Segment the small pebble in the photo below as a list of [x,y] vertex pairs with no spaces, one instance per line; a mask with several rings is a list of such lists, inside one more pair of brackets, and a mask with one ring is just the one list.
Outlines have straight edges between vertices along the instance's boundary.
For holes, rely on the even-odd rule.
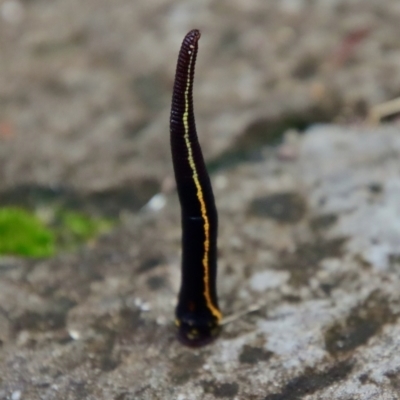
[[147,302],[143,302],[140,307],[141,311],[146,312],[151,310],[151,305]]
[[158,193],[152,197],[144,207],[144,209],[155,212],[157,212],[161,210],[165,207],[167,201],[165,195],[161,193]]
[[134,299],[134,305],[139,308],[140,308],[143,302],[141,298],[138,297]]
[[21,395],[22,395],[21,391],[14,391],[12,394],[11,399],[14,400],[19,400],[21,399]]
[[157,316],[156,322],[157,324],[162,326],[166,324],[167,322],[167,320],[165,316],[159,316],[158,318]]
[[70,330],[68,333],[70,337],[74,340],[79,340],[81,335],[80,336],[80,332],[75,330]]

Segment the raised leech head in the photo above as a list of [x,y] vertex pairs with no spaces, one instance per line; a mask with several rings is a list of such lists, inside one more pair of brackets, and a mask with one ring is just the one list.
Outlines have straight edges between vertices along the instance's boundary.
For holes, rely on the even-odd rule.
[[199,30],[192,30],[185,37],[182,43],[178,58],[173,93],[170,120],[170,136],[173,165],[179,198],[181,206],[182,224],[182,276],[181,285],[176,312],[176,324],[178,328],[178,336],[183,343],[192,346],[199,346],[210,342],[218,335],[222,315],[219,309],[216,291],[217,259],[217,235],[218,223],[217,212],[210,180],[197,137],[193,107],[193,84],[196,59],[200,34]]

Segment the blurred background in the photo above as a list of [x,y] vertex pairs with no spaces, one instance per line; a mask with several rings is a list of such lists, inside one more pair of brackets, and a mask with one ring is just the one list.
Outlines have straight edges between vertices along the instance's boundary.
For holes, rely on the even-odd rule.
[[[109,228],[122,209],[137,211],[157,193],[174,189],[169,144],[169,109],[177,55],[183,36],[193,27],[202,31],[197,65],[194,94],[197,125],[201,144],[211,172],[262,157],[262,149],[277,144],[287,131],[301,131],[315,123],[365,124],[371,107],[400,96],[400,3],[396,0],[205,0],[180,1],[172,0],[63,0],[0,0],[0,231],[3,235],[3,253],[37,256],[51,255],[60,243],[66,246],[88,239]],[[24,226],[23,232],[33,231],[32,238],[17,239],[16,226]],[[55,239],[42,225],[56,228]],[[4,237],[11,232],[12,239],[6,245]],[[33,244],[28,250],[25,243],[33,239]],[[21,213],[15,206],[23,207],[27,212]]]

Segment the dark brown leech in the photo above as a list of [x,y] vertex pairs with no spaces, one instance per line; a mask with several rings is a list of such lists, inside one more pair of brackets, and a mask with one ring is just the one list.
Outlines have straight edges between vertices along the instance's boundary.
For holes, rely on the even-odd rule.
[[218,306],[216,291],[217,253],[217,212],[209,176],[207,172],[197,136],[193,108],[193,88],[194,72],[200,34],[199,30],[192,30],[185,36],[179,53],[174,85],[170,121],[170,133],[172,157],[178,193],[181,205],[182,227],[182,278],[176,313],[176,322],[180,339],[183,343],[193,346],[203,345],[211,341],[219,333],[219,325],[222,315]]

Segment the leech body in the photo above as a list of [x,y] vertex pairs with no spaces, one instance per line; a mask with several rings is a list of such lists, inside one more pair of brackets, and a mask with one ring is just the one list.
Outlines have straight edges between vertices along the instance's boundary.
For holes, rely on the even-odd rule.
[[219,309],[216,292],[217,254],[217,233],[218,217],[210,180],[206,168],[197,136],[193,107],[193,85],[195,65],[200,35],[199,30],[192,30],[185,36],[179,53],[174,85],[170,121],[170,134],[172,157],[178,194],[181,206],[182,226],[182,278],[176,313],[176,321],[179,337],[183,343],[194,346],[205,344],[212,340],[218,333],[222,315]]

